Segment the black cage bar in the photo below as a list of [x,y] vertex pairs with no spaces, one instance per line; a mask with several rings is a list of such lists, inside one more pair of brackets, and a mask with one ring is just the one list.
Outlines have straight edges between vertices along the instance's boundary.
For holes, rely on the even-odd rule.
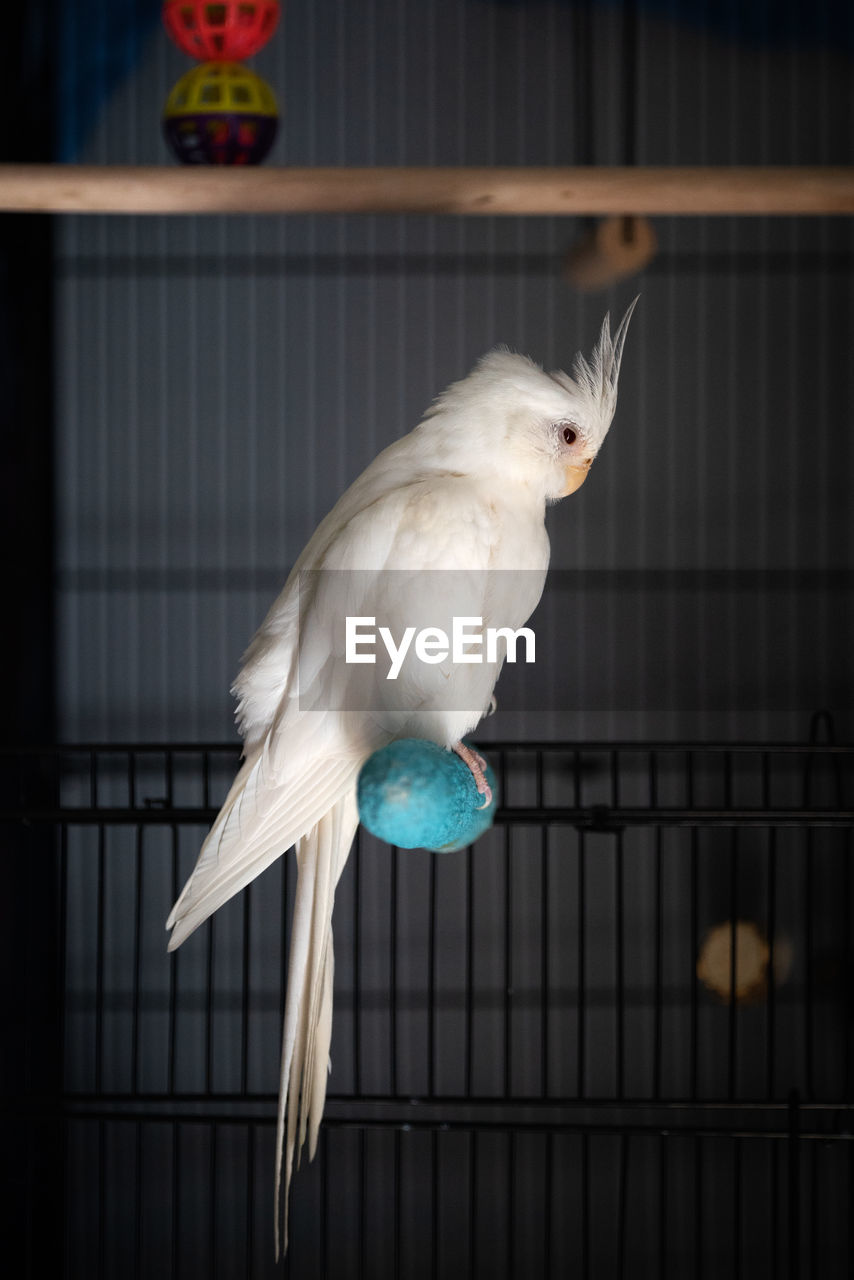
[[[335,1012],[329,1103],[318,1159],[295,1178],[288,1274],[327,1276],[848,1276],[854,1268],[852,1107],[854,1103],[851,821],[854,810],[854,747],[831,743],[547,743],[486,745],[502,787],[497,825],[472,848],[454,856],[395,850],[361,832],[337,894]],[[62,1083],[59,1097],[30,1094],[16,1102],[28,1115],[32,1144],[58,1127],[64,1136],[64,1201],[45,1210],[61,1215],[65,1275],[272,1275],[273,1130],[293,869],[286,856],[169,957],[163,923],[235,770],[235,747],[127,745],[19,750],[4,759],[3,826],[25,856],[54,851]],[[767,948],[763,983],[741,998],[736,922],[750,927]],[[716,988],[698,976],[698,957],[713,930],[729,938],[730,968]]]

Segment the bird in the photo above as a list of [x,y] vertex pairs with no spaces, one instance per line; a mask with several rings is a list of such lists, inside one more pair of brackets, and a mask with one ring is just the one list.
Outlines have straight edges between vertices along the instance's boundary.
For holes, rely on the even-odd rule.
[[397,738],[421,737],[463,757],[485,801],[488,789],[481,757],[461,741],[493,707],[493,691],[505,654],[493,654],[494,661],[450,661],[411,661],[393,681],[380,661],[347,662],[342,640],[346,618],[388,619],[395,627],[447,625],[455,617],[479,618],[484,625],[517,629],[530,617],[543,592],[550,555],[545,508],[581,488],[614,418],[623,348],[636,297],[612,335],[607,314],[589,359],[578,352],[569,373],[546,369],[502,345],[484,354],[469,373],[438,395],[415,428],[383,450],[343,494],[312,535],[249,646],[232,689],[243,747],[241,766],[166,923],[173,952],[214,912],[293,845],[297,868],[283,1028],[274,1182],[274,1243],[276,1259],[288,1247],[288,1190],[306,1140],[313,1159],[326,1097],[333,1008],[332,914],[335,891],[358,826],[356,787],[360,769],[373,753]]

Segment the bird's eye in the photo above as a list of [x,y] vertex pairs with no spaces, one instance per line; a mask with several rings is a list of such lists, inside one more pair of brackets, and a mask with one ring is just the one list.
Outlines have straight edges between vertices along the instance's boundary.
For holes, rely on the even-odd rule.
[[562,432],[564,441],[569,445],[573,444],[577,437],[577,433],[570,425],[565,425]]

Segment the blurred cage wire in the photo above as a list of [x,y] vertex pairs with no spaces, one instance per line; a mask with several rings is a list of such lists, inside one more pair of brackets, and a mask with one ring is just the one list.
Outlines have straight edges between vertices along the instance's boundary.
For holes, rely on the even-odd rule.
[[[6,837],[45,872],[55,919],[55,1025],[48,1002],[30,1013],[62,1062],[54,1096],[20,1098],[26,1126],[56,1133],[55,1198],[33,1185],[30,1203],[42,1205],[30,1229],[56,1231],[66,1276],[585,1276],[849,1276],[854,1268],[852,849],[854,746],[834,744],[827,718],[817,717],[811,741],[799,743],[489,743],[503,797],[496,827],[463,854],[441,856],[389,848],[361,831],[337,894],[335,1008],[329,1102],[317,1158],[294,1178],[290,1252],[278,1270],[271,1251],[275,1112],[293,870],[287,854],[170,957],[162,924],[234,773],[234,745],[59,747],[4,759]],[[754,921],[769,946],[763,988],[748,1001],[737,999],[739,953],[732,921]],[[729,987],[712,993],[698,976],[698,954],[710,929],[723,923],[730,941]],[[47,910],[37,946],[52,946]]]

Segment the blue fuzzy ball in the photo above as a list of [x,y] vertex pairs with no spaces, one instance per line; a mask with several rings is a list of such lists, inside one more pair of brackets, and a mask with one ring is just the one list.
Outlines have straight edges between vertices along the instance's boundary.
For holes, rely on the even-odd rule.
[[456,754],[426,740],[402,739],[391,743],[371,756],[360,772],[357,789],[359,813],[363,825],[376,836],[401,848],[424,848],[437,852],[449,852],[466,847],[492,824],[497,806],[497,784],[491,768],[487,767],[487,778],[494,796],[488,807],[480,809],[483,799],[467,766]]

